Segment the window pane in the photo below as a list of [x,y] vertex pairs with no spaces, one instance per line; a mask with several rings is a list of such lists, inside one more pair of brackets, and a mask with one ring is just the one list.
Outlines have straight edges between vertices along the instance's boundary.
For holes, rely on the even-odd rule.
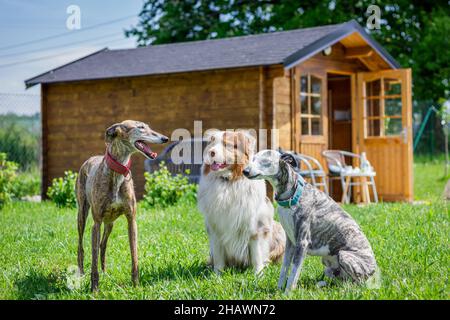
[[312,93],[321,94],[321,90],[322,86],[321,79],[313,76],[311,76],[311,91]]
[[307,102],[308,104],[308,97],[306,96],[301,95],[300,97],[301,111],[302,114],[308,114],[309,112]]
[[301,86],[300,88],[300,92],[306,93],[308,92],[307,79],[307,75],[303,75],[302,77],[301,75],[300,82]]
[[309,135],[309,129],[308,118],[301,118],[301,129],[302,135]]
[[311,97],[311,113],[315,115],[321,115],[321,98],[319,97]]
[[385,114],[388,116],[401,116],[402,114],[402,103],[401,98],[397,98],[393,99],[385,99]]
[[311,121],[311,127],[312,135],[320,135],[322,134],[321,125],[321,119],[319,118],[312,118]]
[[403,129],[402,126],[402,119],[398,118],[386,118],[385,121],[385,135],[390,136],[395,135],[399,135],[401,134]]
[[379,80],[373,80],[375,81],[367,82],[366,83],[366,96],[379,96],[381,91],[381,81]]
[[384,80],[384,87],[385,95],[400,95],[401,93],[401,81],[397,79],[391,79],[387,78],[385,79]]
[[371,120],[367,120],[367,136],[380,136],[380,120],[378,119],[375,119]]
[[368,117],[379,116],[380,116],[380,100],[378,99],[367,99],[366,102],[366,114]]

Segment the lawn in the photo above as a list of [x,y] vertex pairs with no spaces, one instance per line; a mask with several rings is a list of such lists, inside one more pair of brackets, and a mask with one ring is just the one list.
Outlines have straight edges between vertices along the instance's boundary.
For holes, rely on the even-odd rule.
[[[119,218],[110,239],[107,257],[107,274],[100,273],[100,292],[94,295],[89,292],[89,276],[84,276],[79,284],[75,275],[77,234],[76,227],[76,209],[58,209],[52,203],[32,203],[18,202],[4,208],[0,213],[0,299],[243,299],[449,299],[448,283],[450,259],[449,233],[450,235],[448,204],[440,199],[444,184],[442,163],[422,163],[415,163],[415,190],[419,204],[389,203],[360,207],[352,205],[345,207],[359,223],[371,242],[381,270],[380,288],[376,289],[341,283],[322,288],[315,287],[321,278],[323,270],[319,257],[307,257],[299,282],[299,288],[288,296],[278,291],[276,287],[280,265],[270,265],[259,279],[251,271],[227,270],[222,276],[218,276],[205,264],[208,253],[207,239],[202,218],[194,205],[182,205],[163,210],[138,210],[140,276],[141,283],[137,288],[131,285],[129,253],[125,218]],[[90,269],[90,235],[85,233],[86,271]],[[93,224],[89,219],[88,229]]]

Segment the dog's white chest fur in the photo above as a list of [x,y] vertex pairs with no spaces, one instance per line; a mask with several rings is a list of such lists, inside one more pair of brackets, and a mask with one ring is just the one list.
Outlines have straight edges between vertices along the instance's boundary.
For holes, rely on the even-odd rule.
[[248,247],[251,236],[255,234],[262,224],[268,224],[271,220],[273,216],[273,208],[270,204],[266,202],[266,187],[264,181],[260,180],[254,181],[244,178],[233,181],[225,181],[211,174],[212,175],[202,176],[199,184],[198,197],[198,206],[205,218],[205,222],[211,236],[217,240],[223,245],[228,257],[244,264],[248,264]]
[[278,210],[279,215],[280,219],[280,222],[284,229],[288,238],[293,244],[297,243],[296,239],[295,238],[295,222],[293,217],[294,213],[292,209],[288,208],[280,207],[279,205]]

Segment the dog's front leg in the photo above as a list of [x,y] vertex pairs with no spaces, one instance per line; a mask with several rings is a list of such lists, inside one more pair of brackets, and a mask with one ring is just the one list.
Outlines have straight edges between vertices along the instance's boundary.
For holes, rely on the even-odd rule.
[[213,266],[214,266],[214,262],[213,257],[214,257],[213,250],[213,236],[211,232],[208,224],[206,222],[206,229],[208,237],[209,243],[209,247],[210,249],[209,254],[209,258],[207,264]]
[[105,223],[104,226],[104,230],[102,239],[100,245],[101,267],[103,272],[106,272],[106,251],[108,239],[112,230],[113,226],[113,225],[112,221],[111,223]]
[[128,231],[130,247],[131,256],[132,264],[132,279],[134,286],[138,285],[139,281],[138,266],[138,259],[137,236],[137,226],[135,216],[135,212],[131,213],[133,214],[127,215],[128,227]]
[[256,274],[260,274],[263,270],[269,253],[269,242],[264,239],[263,235],[258,234],[250,240],[250,254],[251,262]]
[[286,242],[286,246],[284,256],[279,279],[278,284],[278,288],[281,290],[285,289],[286,283],[286,279],[292,262],[294,245],[293,247],[291,240],[287,236]]
[[220,242],[215,239],[214,235],[213,234],[211,238],[212,250],[212,257],[214,269],[215,273],[219,275],[224,269],[226,265],[226,262],[224,249],[221,245]]
[[92,229],[92,254],[91,277],[91,291],[94,291],[93,292],[98,290],[99,277],[98,268],[98,255],[100,244],[100,233],[101,221],[95,221],[93,226]]
[[290,291],[296,287],[300,273],[301,268],[305,257],[307,252],[308,243],[309,242],[305,239],[299,242],[294,248],[293,259],[293,263],[292,270],[290,274],[287,282],[286,289],[285,293],[289,293]]

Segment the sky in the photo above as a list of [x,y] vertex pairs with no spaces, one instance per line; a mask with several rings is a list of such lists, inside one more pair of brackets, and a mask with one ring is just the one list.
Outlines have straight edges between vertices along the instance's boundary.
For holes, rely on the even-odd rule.
[[[23,81],[106,47],[112,49],[136,47],[136,41],[132,38],[125,38],[123,31],[136,24],[138,20],[138,15],[143,5],[143,0],[40,0],[0,0],[0,113],[12,111],[29,114],[39,111],[39,102],[40,86],[36,86],[26,90]],[[72,14],[67,12],[68,8],[73,5],[78,6],[80,13],[80,29],[71,30],[67,26],[67,20],[71,22],[75,21]],[[28,101],[22,104],[21,99]]]

